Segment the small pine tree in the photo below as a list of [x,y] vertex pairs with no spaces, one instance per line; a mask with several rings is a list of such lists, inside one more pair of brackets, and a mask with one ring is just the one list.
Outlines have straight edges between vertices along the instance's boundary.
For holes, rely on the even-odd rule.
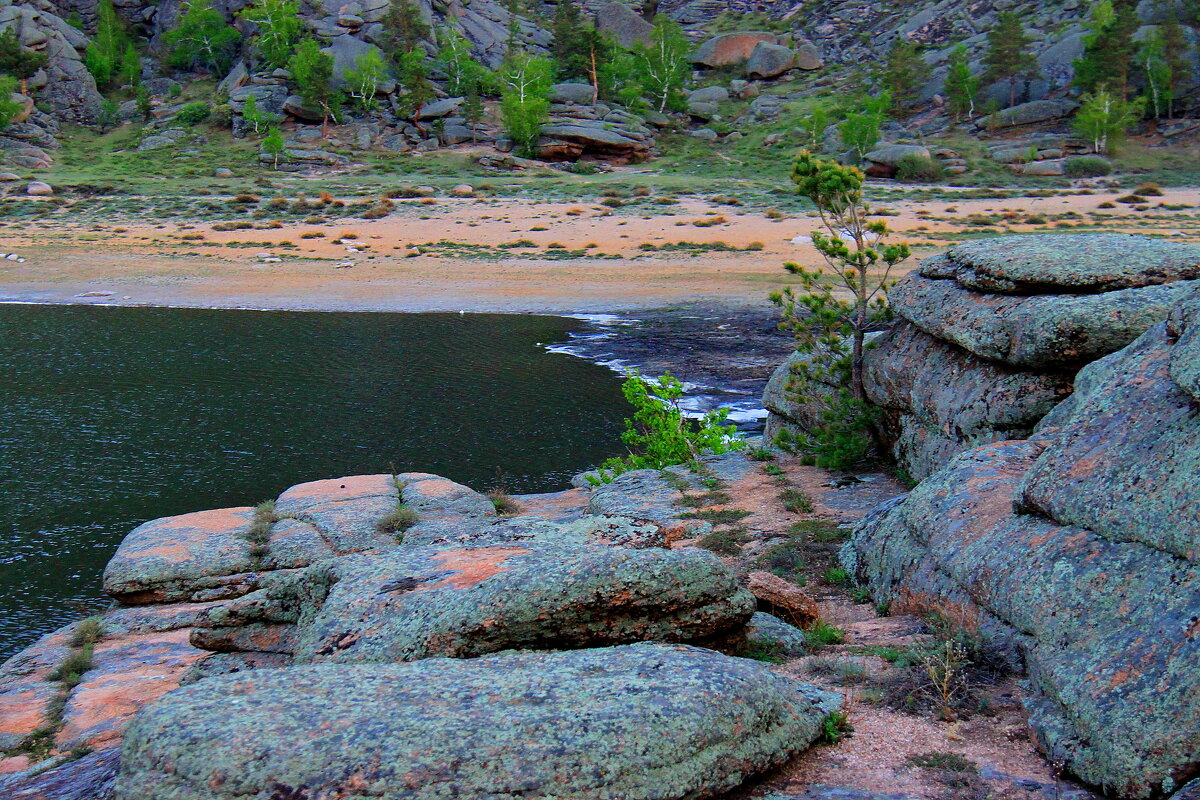
[[635,45],[638,80],[655,110],[661,113],[667,110],[681,108],[683,104],[682,87],[691,67],[688,58],[691,46],[681,27],[664,14],[660,14],[655,19],[649,43]]
[[257,4],[242,11],[240,15],[242,19],[255,25],[258,29],[252,40],[260,58],[268,66],[278,68],[287,67],[301,34],[303,23],[299,13],[299,3],[295,0],[260,0]]
[[215,75],[224,75],[230,68],[237,48],[242,38],[237,29],[227,24],[224,18],[212,5],[211,0],[189,0],[174,29],[165,33],[163,39],[166,46],[166,61],[172,67],[178,69],[204,68]]
[[12,95],[18,93],[19,83],[16,78],[5,76],[0,76],[0,129],[4,129],[14,121],[24,108],[22,103],[12,99]]
[[394,63],[398,64],[404,55],[411,52],[430,37],[430,30],[419,9],[411,0],[391,0],[387,10],[381,20],[383,34],[379,43],[385,55]]
[[152,109],[151,96],[148,88],[143,84],[139,83],[134,90],[134,97],[135,103],[139,116],[145,121],[149,121],[152,116]]
[[346,76],[347,92],[361,111],[369,112],[378,107],[377,92],[385,77],[385,66],[379,51],[374,48],[370,48],[358,57],[353,68],[347,71]]
[[277,170],[280,156],[284,154],[286,147],[284,138],[279,128],[273,127],[262,142],[262,148],[264,152],[273,157],[273,169]]
[[503,87],[500,104],[500,114],[508,137],[513,141],[515,150],[519,155],[530,157],[536,155],[536,146],[543,123],[547,120],[550,105],[549,90],[554,72],[553,64],[547,59],[518,52],[506,63],[502,77]]
[[884,245],[888,230],[884,221],[872,221],[863,198],[864,174],[858,170],[802,152],[795,161],[792,176],[800,194],[815,203],[826,232],[813,231],[811,238],[826,267],[811,270],[794,263],[785,264],[787,271],[800,277],[803,295],[789,288],[771,294],[771,300],[783,310],[783,327],[794,332],[797,350],[809,356],[794,367],[786,390],[807,404],[820,404],[819,423],[810,431],[776,440],[784,448],[803,453],[808,461],[827,468],[846,468],[862,458],[871,447],[877,413],[866,397],[863,366],[867,330],[892,318],[886,301],[891,269],[911,255],[908,245]]
[[579,9],[574,0],[558,0],[551,27],[552,41],[550,48],[551,55],[558,67],[558,77],[565,80],[582,78],[590,74],[590,54],[583,37],[585,28]]
[[1094,151],[1098,153],[1114,153],[1130,127],[1145,113],[1145,97],[1129,102],[1105,87],[1083,97],[1083,101],[1074,121],[1074,127],[1080,135],[1092,141]]
[[85,52],[83,62],[101,89],[108,89],[118,74],[121,61],[128,43],[128,37],[113,5],[112,0],[100,0],[97,6],[97,25],[96,32]]
[[980,85],[980,79],[971,73],[967,49],[964,44],[958,44],[951,53],[944,85],[949,110],[956,120],[964,117],[971,118],[975,112],[975,105]]
[[1014,11],[1002,11],[998,16],[997,25],[988,32],[988,47],[983,60],[986,68],[982,79],[991,84],[1007,82],[1009,89],[1009,107],[1016,104],[1018,81],[1030,82],[1040,76],[1040,69],[1030,47],[1032,39],[1026,35],[1020,16]]
[[305,103],[322,112],[322,134],[326,134],[329,119],[338,120],[343,99],[341,92],[332,88],[333,66],[333,56],[322,51],[315,39],[304,39],[297,48],[289,64],[290,71],[298,86],[299,92]]
[[891,110],[895,115],[903,114],[909,106],[917,100],[921,86],[928,80],[931,69],[921,56],[919,44],[900,36],[893,44],[889,51],[879,82],[891,97]]
[[401,107],[404,115],[413,120],[418,130],[423,132],[421,121],[421,112],[424,106],[436,98],[436,93],[433,85],[429,78],[429,68],[424,51],[418,48],[407,52],[402,55],[399,62],[399,81],[404,93],[401,99]]
[[46,53],[29,50],[22,45],[16,26],[11,26],[0,32],[0,73],[16,78],[20,84],[21,94],[27,94],[27,81],[40,69],[44,68],[49,61]]
[[1074,74],[1073,85],[1086,93],[1105,88],[1123,98],[1129,97],[1130,67],[1135,59],[1135,45],[1133,35],[1140,26],[1134,4],[1129,0],[1100,0],[1093,7],[1087,26],[1089,31],[1083,38],[1083,54],[1073,62]]
[[477,127],[482,123],[484,116],[484,106],[478,83],[473,81],[466,86],[464,102],[460,108],[460,112],[467,126],[472,130],[472,144],[477,143]]
[[1192,64],[1190,54],[1191,49],[1182,25],[1176,19],[1168,19],[1159,29],[1163,40],[1164,56],[1168,66],[1168,85],[1167,117],[1175,117],[1175,101],[1183,92],[1192,72]]

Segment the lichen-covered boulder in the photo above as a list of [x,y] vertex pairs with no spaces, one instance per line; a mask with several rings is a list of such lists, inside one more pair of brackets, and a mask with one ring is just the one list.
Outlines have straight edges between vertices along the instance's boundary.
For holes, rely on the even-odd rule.
[[884,507],[862,522],[843,553],[843,560],[871,589],[876,601],[934,608],[951,606],[978,624],[1000,648],[1021,653],[1035,694],[1028,703],[1032,728],[1049,757],[1085,780],[1123,799],[1160,797],[1200,770],[1200,522],[1200,419],[1196,399],[1172,380],[1170,365],[1180,338],[1197,319],[1193,316],[1154,326],[1130,346],[1083,369],[1073,396],[1043,420],[1035,439],[994,444],[966,452],[916,487],[907,498]]
[[382,554],[362,554],[325,561],[260,591],[210,609],[201,616],[191,638],[195,645],[216,651],[256,651],[292,653],[297,663],[332,661],[382,663],[440,656],[469,657],[514,648],[577,648],[646,640],[701,641],[739,630],[754,611],[754,598],[739,586],[735,575],[715,557],[705,551],[566,546],[530,542],[488,546],[399,548]]
[[1091,294],[1009,295],[974,291],[951,279],[931,278],[922,272],[906,275],[888,295],[898,315],[931,336],[952,343],[980,357],[1027,369],[1073,369],[1125,346],[1152,325],[1165,320],[1170,308],[1197,288],[1200,282],[1184,281]]
[[[1200,288],[1200,246],[1124,234],[1046,234],[1003,237],[965,242],[922,262],[918,269],[904,276],[889,292],[889,301],[899,320],[893,331],[868,351],[864,360],[866,390],[871,401],[889,411],[884,422],[885,437],[900,466],[914,479],[922,479],[971,446],[1026,436],[1046,413],[1071,392],[1074,375],[1082,367],[1129,344]],[[807,428],[803,405],[793,402],[793,415],[772,415],[789,424]],[[780,426],[771,419],[768,433]]]
[[760,43],[764,42],[774,45],[778,43],[778,37],[773,33],[762,31],[745,31],[719,34],[704,41],[691,56],[692,63],[705,67],[724,67],[746,62]]
[[1200,278],[1200,246],[1122,233],[1092,233],[1088,234],[1035,234],[969,241],[950,248],[947,257],[958,266],[953,278],[965,286],[984,292],[1024,294],[1034,293],[1103,292]]
[[467,660],[433,659],[397,665],[315,665],[212,678],[176,691],[139,715],[126,737],[115,795],[118,800],[237,800],[248,797],[327,797],[441,799],[623,798],[627,800],[709,797],[735,787],[752,775],[779,764],[817,739],[823,718],[841,702],[839,697],[774,673],[756,663],[690,647],[644,644],[564,653],[506,655]]
[[864,380],[869,400],[889,412],[894,433],[892,450],[897,462],[903,464],[912,479],[919,480],[936,471],[962,450],[986,443],[1029,436],[1036,424],[1072,391],[1071,376],[1060,373],[1035,373],[982,359],[958,347],[931,337],[903,319],[876,343],[883,356],[867,359]]

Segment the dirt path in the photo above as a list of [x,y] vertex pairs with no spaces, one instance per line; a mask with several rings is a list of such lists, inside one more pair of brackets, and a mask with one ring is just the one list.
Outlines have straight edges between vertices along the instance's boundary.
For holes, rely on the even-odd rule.
[[[1096,796],[1058,776],[1034,745],[1021,703],[1024,692],[1016,675],[992,673],[969,663],[960,664],[961,692],[945,710],[936,702],[927,673],[948,635],[921,617],[906,615],[884,616],[839,575],[836,555],[852,523],[880,501],[905,490],[884,474],[838,475],[800,464],[792,457],[763,462],[745,479],[724,487],[734,501],[714,509],[740,509],[753,512],[739,521],[715,526],[719,532],[736,532],[740,551],[725,558],[739,570],[766,569],[801,585],[818,601],[823,625],[841,631],[840,641],[814,647],[807,655],[784,660],[775,669],[846,695],[850,730],[839,741],[812,747],[775,773],[732,796],[739,798],[765,798],[780,794],[818,800],[846,798],[822,787],[841,787],[912,800],[1091,800]],[[810,644],[820,637],[809,631]]]

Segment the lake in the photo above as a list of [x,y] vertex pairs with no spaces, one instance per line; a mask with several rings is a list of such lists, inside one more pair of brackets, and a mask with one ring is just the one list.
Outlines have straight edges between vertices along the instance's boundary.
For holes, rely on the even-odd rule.
[[102,568],[124,535],[147,519],[212,508],[255,504],[298,482],[353,474],[407,471],[431,471],[483,490],[502,483],[514,494],[565,488],[570,477],[619,451],[623,417],[630,411],[620,393],[620,376],[588,361],[546,350],[583,326],[583,322],[554,316],[284,312],[78,306],[0,305],[0,659],[33,641],[38,635],[106,605],[99,588]]

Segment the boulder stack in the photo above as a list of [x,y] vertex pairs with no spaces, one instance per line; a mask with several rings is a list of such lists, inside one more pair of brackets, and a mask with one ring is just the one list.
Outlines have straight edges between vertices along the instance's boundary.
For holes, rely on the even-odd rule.
[[1023,235],[967,242],[927,260],[894,287],[889,298],[900,321],[867,353],[866,388],[871,401],[887,410],[889,435],[895,459],[917,481],[938,470],[957,454],[979,444],[1027,437],[1037,422],[1071,392],[1075,373],[1083,366],[1125,346],[1168,315],[1170,308],[1200,285],[1200,247],[1132,235],[1107,233]]
[[[885,504],[859,526],[843,552],[844,563],[871,591],[876,601],[897,610],[948,613],[976,628],[998,649],[1022,659],[1034,694],[1028,703],[1032,728],[1049,758],[1115,798],[1167,797],[1200,771],[1200,531],[1200,292],[1193,290],[1169,314],[1126,347],[1083,368],[1074,379],[1074,394],[1044,418],[1031,438],[969,449],[917,486],[907,498]],[[944,282],[945,329],[989,354],[1003,354],[1022,366],[1040,364],[1054,350],[1074,359],[1092,356],[1126,336],[1133,321],[1162,316],[1160,292],[1186,291],[1183,281],[1159,282],[1195,275],[1192,253],[1157,242],[1158,250],[1123,247],[1098,261],[1121,268],[1083,270],[1061,261],[1053,271],[1023,258],[987,259],[975,247],[960,255],[957,279],[923,277],[922,282]],[[967,285],[1031,290],[1045,287],[1052,278],[1054,285],[1094,293],[1069,295],[1070,309],[1085,304],[1070,327],[1063,326],[1062,299],[1046,301],[1044,296],[993,295],[995,330],[979,326],[971,335],[948,324]],[[1018,325],[1014,303],[1049,302],[1050,315]]]

